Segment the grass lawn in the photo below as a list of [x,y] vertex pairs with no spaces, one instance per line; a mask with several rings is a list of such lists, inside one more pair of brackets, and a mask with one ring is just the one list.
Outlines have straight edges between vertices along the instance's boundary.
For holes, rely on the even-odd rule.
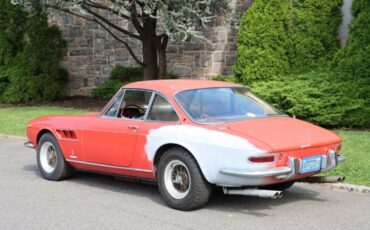
[[[339,134],[344,140],[341,153],[348,159],[332,171],[322,175],[331,175],[346,176],[346,182],[350,183],[359,184],[370,186],[370,131],[358,131],[336,130],[335,132]],[[28,121],[38,116],[57,114],[80,114],[87,113],[90,111],[54,106],[32,106],[30,107],[22,107],[0,108],[0,133],[5,134],[21,136],[25,136],[25,128]]]
[[336,130],[335,132],[339,134],[343,139],[342,149],[341,151],[342,155],[348,159],[332,171],[331,171],[323,175],[331,175],[346,176],[345,182],[349,183],[365,185],[370,186],[370,131],[356,131]]
[[32,119],[40,116],[58,114],[79,114],[86,113],[90,112],[86,110],[81,110],[70,108],[51,106],[53,107],[45,106],[26,106],[24,107],[18,107],[0,108],[0,133],[3,134],[22,136],[25,136],[25,128],[28,121]]

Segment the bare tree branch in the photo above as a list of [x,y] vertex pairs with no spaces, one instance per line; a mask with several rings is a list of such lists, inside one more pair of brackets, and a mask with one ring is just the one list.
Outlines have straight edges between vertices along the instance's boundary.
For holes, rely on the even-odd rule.
[[139,19],[139,17],[142,15],[139,15],[137,11],[136,4],[132,4],[130,11],[131,15],[131,20],[135,28],[139,33],[142,37],[143,33],[143,26],[140,24]]
[[111,31],[104,25],[105,24],[95,19],[94,21],[97,23],[104,29],[114,38],[120,42],[124,44],[127,49],[136,62],[142,66],[144,66],[144,63],[141,61],[140,61],[131,48],[128,44],[128,43],[124,41],[121,39]]
[[85,10],[90,14],[94,16],[94,18],[98,19],[102,21],[109,26],[115,29],[120,32],[121,32],[129,36],[130,37],[140,40],[142,40],[142,38],[141,36],[128,31],[114,24],[107,19],[97,13],[93,12],[92,10],[87,7],[83,5],[81,7]]
[[88,1],[84,3],[84,5],[98,9],[106,10],[107,11],[114,14],[119,16],[125,19],[130,20],[130,17],[127,15],[126,15],[119,11],[109,7],[90,1]]
[[61,11],[84,19],[90,21],[92,21],[98,24],[105,30],[114,38],[118,41],[124,44],[126,48],[129,52],[130,54],[139,65],[143,66],[144,64],[143,62],[139,60],[139,59],[135,54],[132,49],[128,44],[127,42],[119,38],[118,36],[108,29],[106,25],[95,18],[91,18],[83,15],[81,15],[67,9],[58,8],[53,6],[47,6],[47,7]]
[[86,16],[79,14],[76,13],[68,9],[60,8],[50,5],[44,5],[48,8],[55,9],[53,10],[61,11],[65,13],[71,14],[71,15],[82,18],[89,21],[94,21],[94,19],[87,16]]

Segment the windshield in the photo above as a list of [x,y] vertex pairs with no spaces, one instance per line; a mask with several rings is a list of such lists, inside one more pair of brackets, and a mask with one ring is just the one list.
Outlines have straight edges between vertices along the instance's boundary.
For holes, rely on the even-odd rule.
[[206,88],[190,90],[187,90],[180,92],[175,96],[179,103],[185,111],[194,121],[202,123],[208,123],[221,122],[254,118],[284,115],[254,95],[245,87],[223,87],[221,88]]

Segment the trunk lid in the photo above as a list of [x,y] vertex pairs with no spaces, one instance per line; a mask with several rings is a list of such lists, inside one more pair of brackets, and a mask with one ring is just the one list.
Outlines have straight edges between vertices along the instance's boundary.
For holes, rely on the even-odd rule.
[[297,149],[308,148],[332,144],[338,143],[342,140],[339,136],[328,130],[301,120],[295,119],[288,117],[270,117],[268,118],[264,118],[232,122],[227,124],[228,129],[246,138],[251,137],[260,141],[271,147],[272,150],[276,152]]

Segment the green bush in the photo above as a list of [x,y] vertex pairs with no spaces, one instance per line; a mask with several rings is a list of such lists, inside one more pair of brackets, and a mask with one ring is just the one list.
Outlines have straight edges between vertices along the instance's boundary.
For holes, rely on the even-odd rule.
[[331,57],[338,47],[338,43],[336,39],[337,28],[341,21],[340,7],[343,1],[339,0],[328,1],[324,0],[293,0],[289,1],[271,0],[255,0],[251,8],[246,11],[241,20],[238,34],[237,59],[234,68],[235,75],[238,81],[247,84],[258,81],[279,79],[283,75],[291,73],[300,73],[308,71],[315,67],[319,66],[323,61]]
[[107,81],[100,85],[91,92],[92,96],[100,99],[107,100],[108,100],[113,97],[114,94],[124,85],[131,82],[143,80],[143,68],[141,67],[128,67],[116,66],[111,72],[109,77]]
[[[350,26],[349,39],[347,45],[336,53],[332,62],[332,68],[345,73],[350,76],[354,76],[356,78],[370,78],[370,1],[366,0],[355,0],[352,5],[353,19]],[[370,87],[370,84],[367,86]]]
[[287,76],[279,80],[252,83],[251,87],[254,92],[262,98],[270,103],[283,112],[301,119],[306,120],[325,127],[370,127],[370,121],[369,117],[370,109],[369,103],[370,87],[363,87],[364,82],[347,80],[349,77],[333,72],[312,72],[305,74]]
[[[341,19],[339,9],[342,1],[306,0],[279,1],[275,0],[256,0],[251,8],[244,14],[238,35],[238,53],[235,67],[235,81],[249,85],[255,93],[285,113],[327,127],[347,127],[370,128],[370,2],[366,0],[354,0],[352,8],[354,18],[351,24],[349,41],[344,48],[339,49],[336,37],[336,32]],[[222,78],[218,80],[226,80]]]
[[123,82],[129,82],[138,81],[143,79],[143,68],[141,67],[126,67],[118,66],[114,68],[111,73],[109,79],[113,80],[117,80]]
[[[370,111],[370,87],[370,83],[368,79],[359,79],[355,80],[338,72],[321,70],[317,72],[315,71],[305,74],[294,74],[285,76],[277,80],[263,81],[255,82],[249,85],[252,91],[263,99],[267,101],[282,112],[291,116],[295,116],[300,119],[306,120],[322,126],[330,128],[343,127],[353,128],[370,127],[370,121],[369,117]],[[213,80],[232,82],[237,82],[233,76],[216,76]]]
[[92,96],[100,99],[107,100],[111,99],[116,92],[125,84],[118,80],[116,80],[108,79],[108,80],[93,90],[91,94]]
[[220,75],[213,77],[212,80],[221,81],[229,82],[231,83],[235,83],[236,81],[235,77],[231,75],[232,76],[223,75]]
[[[10,0],[0,0],[0,23],[0,52],[0,79],[0,101],[7,103],[22,103],[46,101],[52,100],[64,94],[64,87],[69,73],[60,66],[60,61],[67,52],[66,41],[62,39],[61,31],[55,26],[49,26],[47,15],[37,5],[28,13],[17,6],[10,4]],[[19,28],[14,25],[14,21],[19,22],[19,15],[23,19],[22,24]]]

